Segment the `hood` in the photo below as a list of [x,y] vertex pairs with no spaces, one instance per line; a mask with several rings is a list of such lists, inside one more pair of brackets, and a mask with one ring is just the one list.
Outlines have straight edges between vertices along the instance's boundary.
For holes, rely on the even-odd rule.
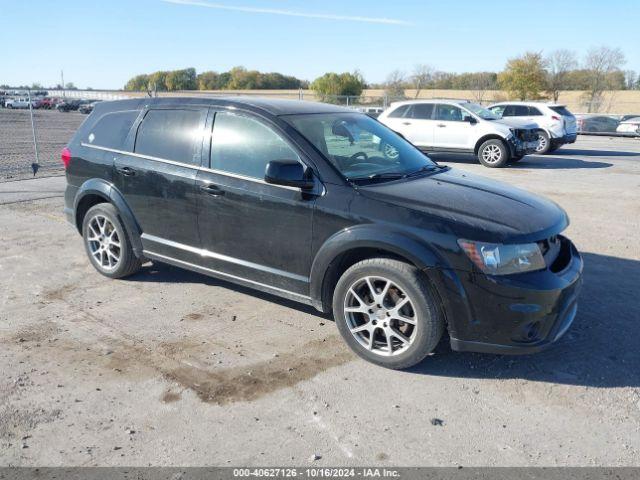
[[429,215],[430,219],[436,217],[443,221],[461,238],[482,241],[515,243],[541,240],[564,230],[569,222],[566,213],[554,202],[509,185],[453,169],[449,169],[432,175],[360,187],[359,191],[367,197],[404,207]]
[[529,120],[523,118],[511,117],[506,118],[502,118],[495,122],[503,124],[509,127],[521,128],[534,129],[539,128],[538,124]]

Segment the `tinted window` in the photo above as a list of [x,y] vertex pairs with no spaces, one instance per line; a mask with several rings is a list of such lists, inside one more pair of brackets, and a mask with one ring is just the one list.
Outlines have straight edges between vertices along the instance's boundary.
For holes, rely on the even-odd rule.
[[516,105],[515,107],[514,105],[515,112],[514,116],[528,116],[529,114],[529,107],[521,105]]
[[388,116],[390,118],[397,118],[404,117],[407,111],[411,105],[403,105],[390,112]]
[[490,108],[489,110],[493,112],[497,117],[502,117],[505,111],[505,106],[503,105],[498,105],[500,106],[495,106]]
[[515,106],[511,105],[508,105],[504,107],[503,117],[514,116],[515,116]]
[[94,125],[89,132],[86,141],[88,144],[116,149],[121,149],[128,134],[132,126],[139,114],[139,111],[122,111],[103,115]]
[[411,118],[418,119],[431,119],[434,106],[433,104],[413,104],[407,116]]
[[244,116],[223,112],[218,112],[215,117],[212,140],[211,157],[211,168],[241,175],[263,179],[267,163],[272,160],[299,160],[298,154],[277,134],[273,130],[257,120]]
[[206,113],[198,110],[163,110],[149,110],[138,129],[134,151],[141,154],[175,161],[188,164],[199,165],[202,140],[202,130]]
[[529,107],[529,115],[532,116],[540,116],[544,115],[540,112],[540,110],[535,107]]
[[436,110],[436,115],[434,119],[444,121],[462,121],[463,117],[461,109],[456,106],[445,104],[438,104]]

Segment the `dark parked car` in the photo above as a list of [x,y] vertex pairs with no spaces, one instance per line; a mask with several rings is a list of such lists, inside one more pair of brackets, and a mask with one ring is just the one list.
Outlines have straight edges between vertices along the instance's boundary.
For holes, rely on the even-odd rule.
[[436,164],[400,136],[363,113],[325,104],[285,100],[152,98],[99,103],[61,154],[66,171],[65,213],[70,223],[82,234],[88,259],[101,274],[115,279],[132,275],[148,260],[163,262],[311,305],[323,312],[332,311],[338,328],[348,345],[361,357],[389,368],[404,368],[416,364],[435,348],[446,329],[453,350],[504,353],[535,353],[562,337],[575,317],[583,263],[572,242],[560,234],[570,223],[565,212],[554,203],[510,186]]
[[57,110],[62,112],[77,111],[79,108],[84,102],[81,100],[65,100],[65,101],[58,103],[55,107]]
[[83,103],[83,104],[79,106],[78,110],[79,112],[84,114],[88,114],[92,112],[96,104],[100,102],[100,100],[95,100],[97,101],[89,101],[89,103]]
[[576,127],[578,133],[615,133],[619,124],[619,120],[610,116],[587,114],[576,114]]

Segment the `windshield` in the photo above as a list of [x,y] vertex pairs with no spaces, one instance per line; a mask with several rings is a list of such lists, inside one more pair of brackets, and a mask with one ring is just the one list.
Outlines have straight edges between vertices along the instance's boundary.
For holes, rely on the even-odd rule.
[[436,169],[437,165],[412,145],[395,133],[375,120],[366,115],[358,113],[333,113],[325,114],[288,115],[282,117],[305,137],[310,142],[349,180],[396,178],[429,169]]
[[462,106],[481,118],[485,120],[497,120],[500,118],[496,114],[478,104],[474,103],[466,103],[462,105]]

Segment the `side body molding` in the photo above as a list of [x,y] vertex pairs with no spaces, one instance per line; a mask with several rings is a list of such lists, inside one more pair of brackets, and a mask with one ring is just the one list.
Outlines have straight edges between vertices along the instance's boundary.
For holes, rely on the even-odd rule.
[[130,238],[135,255],[140,258],[144,257],[141,239],[141,229],[126,201],[118,189],[112,184],[106,180],[93,178],[83,183],[77,192],[74,203],[74,218],[77,213],[78,207],[83,199],[88,195],[96,195],[101,197],[113,204],[117,210]]
[[408,236],[406,232],[400,232],[381,224],[365,224],[346,228],[337,232],[324,242],[316,254],[311,268],[310,281],[310,296],[315,307],[322,311],[327,311],[327,294],[324,290],[325,279],[329,276],[332,268],[337,266],[336,264],[344,253],[361,248],[371,248],[386,251],[403,257],[415,264],[419,269],[438,268],[448,268],[446,262],[433,252],[425,242]]

